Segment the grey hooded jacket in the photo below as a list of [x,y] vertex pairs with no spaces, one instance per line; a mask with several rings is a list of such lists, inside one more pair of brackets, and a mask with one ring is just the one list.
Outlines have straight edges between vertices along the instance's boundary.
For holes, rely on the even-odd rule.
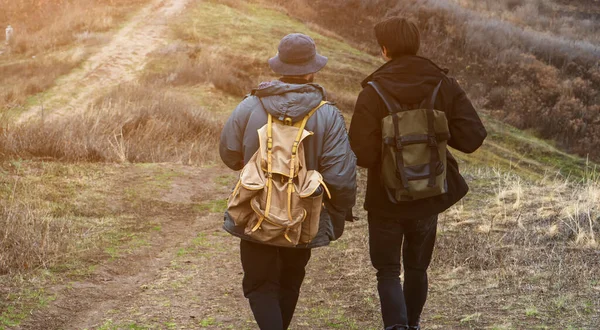
[[[344,119],[338,109],[333,104],[325,104],[307,122],[306,129],[315,133],[304,141],[307,170],[318,170],[322,175],[332,197],[324,202],[325,206],[321,214],[319,230],[317,235],[310,244],[296,246],[300,248],[310,248],[324,246],[337,239],[342,235],[346,218],[351,215],[351,210],[355,203],[356,189],[356,158],[350,147]],[[219,150],[221,158],[228,167],[234,170],[241,170],[259,148],[259,144],[257,130],[267,123],[267,111],[276,118],[291,117],[294,122],[300,120],[323,100],[326,94],[323,88],[317,84],[309,83],[289,83],[281,81],[273,81],[262,84],[238,105],[226,123],[222,131]],[[226,211],[225,216],[224,229],[233,235],[248,240],[254,240],[243,233],[245,228],[236,226]]]

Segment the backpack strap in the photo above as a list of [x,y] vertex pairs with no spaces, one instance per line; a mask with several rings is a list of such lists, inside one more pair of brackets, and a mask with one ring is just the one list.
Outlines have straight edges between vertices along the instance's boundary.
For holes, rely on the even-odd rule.
[[395,111],[397,109],[402,109],[403,107],[395,100],[389,98],[387,94],[383,90],[378,83],[374,81],[369,81],[368,85],[372,86],[377,93],[383,101],[387,109],[389,114],[392,115]]
[[272,169],[273,155],[273,142],[272,131],[273,119],[271,114],[268,114],[267,129],[267,198],[264,217],[268,218],[270,212],[271,206],[272,189],[273,179]]
[[305,127],[308,121],[313,114],[324,105],[328,103],[327,101],[321,101],[319,105],[310,111],[303,119],[298,127],[299,129],[298,133],[293,145],[292,150],[292,165],[290,169],[290,177],[291,179],[294,175],[294,170],[295,170],[293,161],[297,155],[298,150],[300,141],[301,138]]
[[303,130],[308,120],[312,115],[323,106],[326,104],[330,104],[330,102],[323,100],[322,100],[318,106],[317,106],[308,113],[305,117],[305,122],[303,119],[303,124],[301,127]]
[[436,98],[442,83],[442,81],[440,81],[435,88],[432,94],[426,109],[427,120],[428,124],[428,144],[430,148],[431,153],[430,158],[430,173],[429,178],[428,187],[434,187],[436,183],[437,172],[435,168],[434,168],[440,159],[437,138],[434,125],[435,121],[434,106]]
[[392,108],[392,103],[387,96],[385,92],[381,88],[375,81],[370,81],[368,84],[373,87],[385,104],[389,114],[392,117],[394,129],[395,146],[396,164],[396,175],[400,180],[404,189],[408,191],[409,187],[408,180],[406,176],[402,151],[404,147],[401,138],[399,130],[399,117],[396,111],[393,110],[397,108]]
[[267,182],[266,186],[267,190],[267,194],[265,210],[264,215],[260,217],[256,224],[252,229],[252,233],[253,232],[257,231],[260,227],[265,219],[269,216],[271,208],[271,204],[273,185],[272,161],[273,155],[273,140],[272,133],[273,119],[271,114],[267,113],[267,160],[267,174],[266,172]]

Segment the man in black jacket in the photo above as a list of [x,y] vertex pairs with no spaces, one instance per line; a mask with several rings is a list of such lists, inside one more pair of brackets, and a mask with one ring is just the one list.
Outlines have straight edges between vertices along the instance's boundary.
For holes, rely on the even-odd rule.
[[[465,153],[472,153],[482,145],[487,133],[475,109],[455,79],[446,76],[447,70],[442,69],[428,59],[416,55],[420,46],[420,34],[415,24],[401,18],[392,18],[375,25],[375,33],[386,63],[363,81],[363,89],[358,98],[350,129],[351,146],[357,157],[357,164],[368,169],[368,175],[365,208],[368,212],[370,253],[373,266],[377,269],[378,289],[385,329],[419,329],[420,316],[426,300],[428,287],[427,271],[434,247],[438,215],[464,197],[468,191],[468,186],[459,172],[457,162],[448,151],[447,176],[447,194],[408,202],[392,203],[387,197],[385,189],[381,181],[382,119],[388,115],[388,111],[382,99],[368,82],[375,81],[389,95],[396,99],[399,104],[418,104],[431,94],[438,83],[442,82],[435,103],[435,109],[443,111],[447,117],[450,133],[449,146]],[[404,291],[400,282],[400,261],[401,255],[404,268]]]

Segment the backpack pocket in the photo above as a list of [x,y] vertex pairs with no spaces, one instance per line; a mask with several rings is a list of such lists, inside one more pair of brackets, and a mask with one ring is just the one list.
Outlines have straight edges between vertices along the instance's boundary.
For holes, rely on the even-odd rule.
[[320,216],[322,208],[323,200],[323,193],[316,196],[306,197],[301,199],[301,203],[307,214],[305,219],[302,223],[300,242],[302,244],[307,244],[311,242],[317,235],[319,227],[320,221]]
[[[292,221],[288,220],[287,213],[281,212],[270,213],[268,219],[265,215],[264,201],[261,201],[261,195],[253,197],[250,203],[254,215],[246,225],[245,234],[259,241],[280,246],[288,246],[292,247],[299,244],[303,222],[306,218],[307,212],[301,209]],[[284,214],[284,216],[277,215]]]
[[[251,206],[251,200],[265,189],[265,178],[263,173],[254,166],[250,166],[244,168],[240,174],[240,178],[233,192],[228,201],[228,212],[231,218],[233,219],[236,226],[244,226],[252,219],[257,217]],[[255,164],[257,163],[253,160],[248,164]]]
[[327,188],[323,183],[321,174],[312,170],[307,172],[306,179],[304,182],[303,186],[299,193],[300,201],[300,206],[306,211],[307,215],[302,224],[302,229],[300,239],[300,243],[307,244],[311,242],[316,236],[318,232],[320,221],[320,216],[323,205],[323,199],[324,191],[317,195],[314,195],[321,186],[323,191]]

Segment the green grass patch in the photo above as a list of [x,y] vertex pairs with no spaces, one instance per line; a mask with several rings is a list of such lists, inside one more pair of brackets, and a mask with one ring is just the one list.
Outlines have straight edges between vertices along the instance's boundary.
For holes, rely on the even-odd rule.
[[489,135],[482,148],[473,154],[464,154],[456,151],[452,153],[469,166],[484,167],[496,167],[508,172],[512,172],[526,179],[538,180],[544,176],[551,176],[558,175],[563,178],[570,178],[575,181],[592,180],[600,175],[600,167],[580,157],[568,154],[559,150],[547,141],[492,118],[484,113],[480,113]]
[[17,294],[10,294],[5,297],[5,302],[0,303],[0,307],[4,310],[0,314],[0,329],[6,329],[9,327],[19,326],[23,321],[27,319],[32,311],[45,307],[51,302],[55,300],[56,296],[48,293],[42,288],[33,289],[29,288],[26,288]]
[[225,187],[230,187],[235,184],[238,179],[238,177],[233,175],[222,175],[215,177],[214,181],[217,185]]
[[528,317],[535,317],[539,316],[539,312],[537,308],[534,306],[529,306],[525,311],[525,315]]
[[468,324],[475,323],[479,321],[481,317],[481,313],[475,313],[467,315],[466,315],[461,318],[460,321],[461,324]]
[[192,244],[197,247],[201,247],[208,246],[209,244],[206,233],[200,233],[192,240]]
[[203,327],[213,326],[216,325],[216,321],[215,318],[211,317],[207,317],[209,318],[205,318],[201,320],[200,319],[199,325]]
[[224,212],[227,208],[227,200],[223,199],[219,199],[217,200],[213,200],[204,202],[194,206],[194,210],[201,212],[220,213]]

